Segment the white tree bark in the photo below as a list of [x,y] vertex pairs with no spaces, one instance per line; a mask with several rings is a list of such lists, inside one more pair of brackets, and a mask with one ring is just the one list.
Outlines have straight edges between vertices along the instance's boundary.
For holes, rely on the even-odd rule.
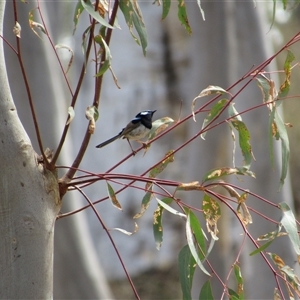
[[[42,164],[38,163],[37,156],[25,131],[20,121],[13,101],[8,83],[3,51],[3,39],[0,39],[0,136],[1,143],[0,152],[1,169],[0,176],[0,267],[1,272],[0,289],[0,299],[51,299],[53,295],[53,244],[55,219],[60,208],[60,200],[57,180],[55,174],[45,170]],[[0,34],[3,35],[3,24],[5,1],[0,2]]]

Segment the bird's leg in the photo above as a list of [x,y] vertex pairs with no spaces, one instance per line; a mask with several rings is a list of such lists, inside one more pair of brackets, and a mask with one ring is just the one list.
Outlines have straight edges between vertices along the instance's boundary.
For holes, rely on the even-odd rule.
[[127,140],[129,144],[132,151],[133,156],[135,156],[136,152],[137,151],[134,151],[130,142],[128,138],[127,139]]

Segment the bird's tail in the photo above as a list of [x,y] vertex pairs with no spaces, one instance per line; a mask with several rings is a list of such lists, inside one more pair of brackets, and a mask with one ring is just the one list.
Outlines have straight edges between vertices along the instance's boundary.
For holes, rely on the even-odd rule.
[[102,143],[96,146],[96,148],[101,148],[111,143],[122,136],[121,135],[119,132],[119,134]]

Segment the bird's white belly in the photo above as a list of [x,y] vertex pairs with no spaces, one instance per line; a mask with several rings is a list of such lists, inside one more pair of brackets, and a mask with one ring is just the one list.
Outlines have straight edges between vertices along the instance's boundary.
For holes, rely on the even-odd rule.
[[127,134],[123,136],[123,138],[127,138],[133,140],[138,140],[143,138],[148,134],[150,130],[148,128],[141,126],[133,130]]

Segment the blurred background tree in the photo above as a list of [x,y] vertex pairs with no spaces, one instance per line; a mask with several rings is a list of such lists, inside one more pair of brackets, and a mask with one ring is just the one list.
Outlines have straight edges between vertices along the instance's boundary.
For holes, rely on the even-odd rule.
[[[139,111],[147,109],[157,109],[156,118],[169,116],[176,120],[190,114],[191,101],[203,89],[209,85],[217,85],[226,88],[236,81],[253,67],[264,61],[285,43],[273,46],[274,29],[269,30],[268,7],[261,3],[244,2],[225,1],[203,3],[206,20],[202,20],[201,14],[196,2],[186,2],[188,17],[192,32],[190,36],[177,18],[177,4],[173,3],[168,17],[161,22],[161,9],[149,2],[139,3],[148,33],[147,57],[143,56],[142,49],[133,42],[122,14],[118,11],[118,22],[122,30],[114,29],[111,43],[112,67],[121,88],[117,88],[109,71],[105,74],[101,96],[98,121],[88,149],[79,168],[103,174],[129,153],[130,149],[124,141],[118,141],[100,150],[95,148],[98,143],[116,134]],[[92,210],[88,209],[75,215],[57,220],[55,232],[54,283],[54,298],[74,299],[103,298],[133,298],[133,292],[106,234],[102,229]],[[153,202],[147,212],[138,221],[139,231],[130,237],[114,231],[112,235],[139,294],[142,299],[166,298],[180,298],[181,294],[177,266],[177,255],[186,242],[183,222],[166,213],[164,217],[164,240],[161,250],[157,253],[152,231],[152,214],[156,206]],[[56,59],[45,36],[37,38],[28,26],[28,12],[37,5],[32,3],[18,3],[19,17],[22,28],[21,40],[23,59],[32,90],[44,144],[51,149],[56,148],[66,119],[70,97]],[[232,146],[229,130],[220,126],[208,133],[205,141],[198,139],[184,147],[176,156],[176,161],[164,171],[164,177],[183,182],[198,180],[210,169],[231,164]],[[249,127],[254,155],[258,160],[251,165],[257,179],[243,179],[243,186],[269,200],[276,203],[284,201],[293,206],[292,195],[288,182],[278,194],[279,166],[274,173],[270,162],[267,137],[268,123],[267,113],[264,108],[244,114],[243,119]],[[88,15],[82,14],[73,37],[73,15],[76,3],[71,2],[40,2],[41,11],[54,44],[65,44],[73,49],[75,59],[67,76],[74,89],[83,61],[82,46],[82,34],[88,25]],[[200,130],[203,116],[198,114],[196,123],[190,120],[152,144],[145,157],[141,152],[118,167],[114,172],[130,174],[140,174],[162,158],[168,150],[175,149]],[[76,117],[71,124],[70,133],[59,162],[66,167],[71,164],[81,144],[87,124],[85,109],[92,103],[95,91],[93,77],[96,71],[90,59],[87,63],[87,73],[80,91],[78,104],[75,110]],[[223,209],[220,227],[220,239],[210,256],[220,277],[226,276],[228,268],[234,261],[243,239],[242,230],[235,217]],[[274,292],[274,280],[266,280],[272,272],[263,262],[261,257],[248,257],[254,246],[245,245],[240,261],[247,282],[246,293],[248,299],[269,299]],[[97,208],[108,228],[119,227],[133,232],[133,216],[139,212],[143,191],[127,190],[120,195],[123,212],[113,209],[108,201],[101,202]],[[5,51],[12,93],[18,109],[18,113],[36,149],[35,133],[27,102],[22,79],[14,53],[6,46]],[[261,103],[261,93],[256,84],[252,83],[235,101],[237,110],[241,111]],[[72,192],[65,196],[61,212],[72,211],[86,204],[79,194]],[[272,231],[272,224],[254,216],[253,223],[249,228],[253,237]],[[12,2],[8,2],[6,10],[4,35],[10,43],[15,43],[11,30],[14,26]],[[292,265],[295,259],[288,244],[284,246],[275,242],[272,251],[285,258],[287,264]],[[94,202],[107,194],[105,183],[96,183],[85,191]],[[197,272],[193,284],[195,298],[206,279],[204,275]],[[200,206],[201,199],[197,193],[184,194],[185,201],[194,206]],[[215,298],[223,293],[223,286],[213,278]],[[250,204],[258,211],[264,212],[270,208],[258,201]],[[57,50],[66,67],[70,58],[64,50]],[[275,221],[280,219],[280,211],[269,211]],[[269,69],[273,71],[278,68],[273,64]],[[289,38],[296,33],[290,30]]]

